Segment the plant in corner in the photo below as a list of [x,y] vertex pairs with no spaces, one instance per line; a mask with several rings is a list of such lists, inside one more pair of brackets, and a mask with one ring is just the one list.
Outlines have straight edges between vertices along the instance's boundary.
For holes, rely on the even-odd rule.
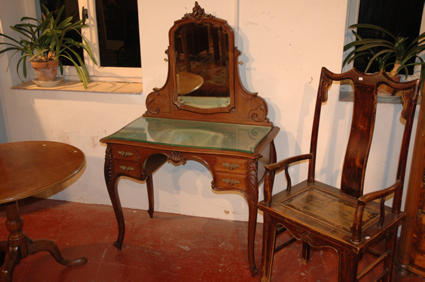
[[[422,88],[425,76],[425,61],[419,56],[425,49],[425,32],[414,38],[403,37],[392,33],[382,27],[370,24],[354,24],[349,27],[355,36],[355,40],[349,43],[344,46],[344,52],[353,48],[346,56],[342,65],[346,65],[358,58],[366,58],[368,63],[364,71],[368,72],[372,64],[376,63],[380,71],[388,71],[389,76],[396,78],[402,70],[407,79],[408,73],[408,66],[421,65],[420,76]],[[369,29],[380,35],[380,38],[364,38],[359,35],[358,29]]]
[[[4,37],[6,40],[0,43],[4,48],[0,50],[0,54],[9,51],[15,51],[14,54],[20,56],[17,61],[16,68],[17,74],[22,67],[22,73],[25,78],[27,77],[27,60],[29,60],[36,74],[38,80],[43,81],[56,80],[57,66],[63,74],[63,65],[61,59],[65,59],[72,63],[76,70],[78,76],[86,89],[90,79],[89,74],[81,56],[76,50],[80,48],[84,49],[95,64],[96,62],[87,40],[81,35],[81,28],[87,27],[82,20],[72,22],[73,16],[60,20],[64,9],[64,5],[60,8],[56,16],[43,5],[43,11],[41,19],[29,17],[22,17],[20,23],[9,27],[20,35],[18,39],[0,32],[0,37]],[[82,43],[70,37],[70,31],[79,34],[82,39]]]

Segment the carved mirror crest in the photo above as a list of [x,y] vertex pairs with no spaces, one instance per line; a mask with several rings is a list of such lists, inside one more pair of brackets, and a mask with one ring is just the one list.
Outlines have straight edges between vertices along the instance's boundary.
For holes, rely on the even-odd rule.
[[188,13],[174,23],[169,32],[169,40],[170,44],[167,51],[169,68],[167,82],[161,89],[156,89],[148,95],[146,101],[147,111],[144,116],[207,120],[205,114],[217,121],[227,121],[255,123],[269,123],[266,117],[267,113],[267,107],[263,99],[254,94],[248,93],[242,86],[239,79],[237,59],[240,53],[235,46],[233,30],[226,21],[207,14],[196,1],[192,13]]

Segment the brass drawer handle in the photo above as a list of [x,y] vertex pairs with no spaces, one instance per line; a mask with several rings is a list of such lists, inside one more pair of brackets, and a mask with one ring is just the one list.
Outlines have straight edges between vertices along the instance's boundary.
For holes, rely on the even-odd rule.
[[132,152],[124,151],[118,151],[117,153],[123,157],[126,157],[133,156],[133,153]]
[[134,167],[121,165],[120,166],[119,165],[120,169],[126,172],[133,171],[134,169]]
[[225,162],[221,164],[223,165],[223,166],[231,170],[233,170],[240,167],[238,164],[231,163]]
[[231,179],[225,178],[221,180],[223,181],[223,182],[232,186],[238,184],[240,184],[240,181],[235,179]]

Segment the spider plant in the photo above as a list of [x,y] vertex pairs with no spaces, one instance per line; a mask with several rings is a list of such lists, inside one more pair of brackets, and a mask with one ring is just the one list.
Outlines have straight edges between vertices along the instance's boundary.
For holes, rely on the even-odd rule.
[[[377,63],[381,72],[391,68],[389,75],[393,77],[400,73],[403,69],[407,79],[408,74],[408,66],[421,65],[420,77],[422,81],[425,77],[425,61],[419,56],[425,49],[425,32],[414,38],[403,37],[392,33],[382,27],[370,24],[354,24],[349,27],[355,36],[355,40],[349,43],[344,46],[344,51],[352,50],[344,57],[343,65],[349,64],[358,58],[363,57],[367,59],[368,63],[364,71],[367,73],[373,63]],[[382,38],[363,38],[358,33],[358,29],[366,29],[373,30],[382,35]]]
[[[25,78],[27,77],[27,61],[46,62],[53,60],[58,60],[61,73],[63,74],[63,66],[62,59],[67,59],[75,67],[78,76],[86,89],[89,81],[89,74],[81,56],[76,50],[80,48],[86,51],[92,61],[96,63],[91,49],[86,39],[81,33],[81,29],[87,26],[80,20],[73,22],[73,17],[68,17],[62,20],[61,19],[64,9],[64,5],[60,8],[56,16],[43,5],[43,11],[41,19],[29,17],[22,17],[19,24],[9,27],[13,30],[18,33],[18,39],[0,32],[0,37],[6,38],[4,42],[0,42],[0,46],[5,46],[0,50],[0,54],[10,51],[15,51],[14,55],[20,55],[16,65],[16,70],[19,76],[19,69],[22,68],[22,73]],[[70,37],[70,31],[78,34],[82,37],[82,42],[77,41]]]

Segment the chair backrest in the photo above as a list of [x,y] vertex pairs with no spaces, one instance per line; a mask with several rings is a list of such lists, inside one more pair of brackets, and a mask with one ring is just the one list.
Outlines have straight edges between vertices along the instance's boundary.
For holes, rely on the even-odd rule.
[[[404,181],[408,149],[419,89],[419,80],[407,82],[396,82],[384,73],[370,74],[365,74],[353,69],[347,72],[340,74],[336,74],[331,72],[325,68],[322,68],[315,110],[312,133],[310,152],[314,156],[310,159],[308,178],[310,182],[314,182],[317,144],[320,116],[322,103],[326,101],[328,96],[328,90],[333,81],[350,81],[354,91],[353,112],[350,133],[342,170],[341,190],[346,193],[358,197],[363,194],[364,177],[374,129],[376,112],[378,87],[383,84],[387,85],[395,90],[400,91],[403,108],[401,115],[405,123],[399,157],[396,180]],[[401,202],[402,189],[395,194],[393,205],[399,209]]]

